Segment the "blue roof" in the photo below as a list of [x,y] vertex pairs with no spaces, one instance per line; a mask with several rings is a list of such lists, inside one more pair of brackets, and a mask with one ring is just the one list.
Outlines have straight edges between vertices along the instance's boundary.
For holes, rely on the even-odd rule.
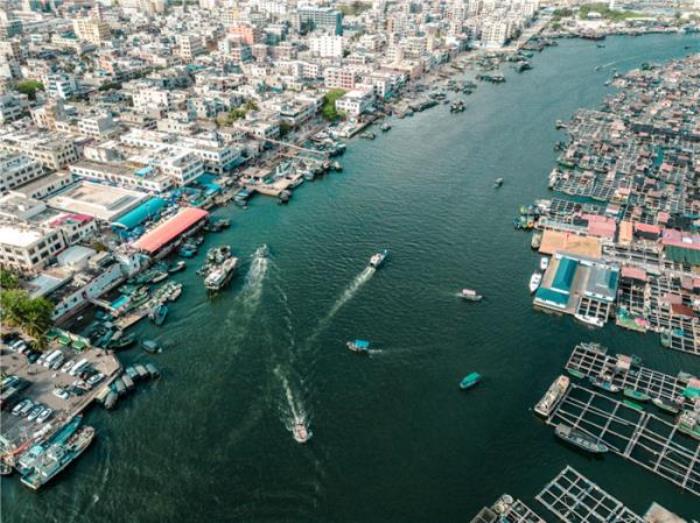
[[564,308],[567,304],[569,299],[569,295],[560,293],[548,288],[540,287],[537,291],[535,295],[535,299],[543,301],[558,307]]
[[578,261],[564,256],[560,261],[554,278],[551,287],[551,289],[562,292],[568,293],[574,278],[578,264]]
[[152,198],[129,212],[116,221],[114,225],[128,230],[136,227],[151,218],[159,214],[162,209],[166,206],[166,201],[161,198]]
[[353,343],[356,347],[361,348],[368,348],[370,344],[370,342],[366,340],[355,340]]

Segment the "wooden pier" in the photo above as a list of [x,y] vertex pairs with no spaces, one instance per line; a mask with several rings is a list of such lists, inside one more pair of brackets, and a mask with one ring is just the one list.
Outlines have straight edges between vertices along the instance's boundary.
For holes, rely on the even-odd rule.
[[568,466],[552,480],[545,487],[535,498],[563,522],[592,523],[644,523],[644,519],[638,515],[604,490],[569,466]]
[[646,412],[635,409],[619,401],[580,386],[572,384],[546,422],[550,425],[555,426],[562,423],[587,434],[608,446],[612,452],[652,472],[694,494],[700,496],[700,442],[681,432],[677,426]]
[[[615,385],[622,389],[630,388],[646,394],[654,398],[661,398],[674,401],[683,395],[688,379],[692,377],[682,372],[676,377],[648,368],[634,366],[629,356],[620,355],[608,355],[606,349],[596,344],[583,343],[576,346],[565,366],[566,369],[577,371],[587,376],[606,376]],[[686,403],[689,409],[693,406],[690,399],[686,399]]]

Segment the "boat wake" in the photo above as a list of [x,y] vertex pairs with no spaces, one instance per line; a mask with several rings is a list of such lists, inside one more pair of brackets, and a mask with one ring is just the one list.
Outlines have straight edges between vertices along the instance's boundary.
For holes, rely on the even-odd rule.
[[275,375],[280,379],[284,394],[284,401],[280,403],[280,408],[281,420],[284,424],[286,429],[291,432],[293,431],[295,424],[303,423],[308,426],[309,420],[309,416],[299,396],[291,386],[287,377],[280,366],[276,366],[274,370]]
[[246,305],[258,306],[262,291],[262,287],[269,265],[268,250],[266,244],[255,250],[250,267],[246,275],[244,284],[241,293],[246,299]]
[[354,297],[357,292],[369,281],[376,272],[376,269],[368,265],[361,273],[357,275],[347,288],[343,292],[333,305],[327,314],[319,322],[317,327],[307,341],[309,343],[316,339],[321,333],[332,319],[343,306]]

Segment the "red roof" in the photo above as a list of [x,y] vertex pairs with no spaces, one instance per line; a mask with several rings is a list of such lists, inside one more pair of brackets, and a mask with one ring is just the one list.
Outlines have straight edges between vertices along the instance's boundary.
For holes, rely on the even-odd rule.
[[692,318],[694,314],[692,309],[686,305],[680,304],[671,304],[671,308],[672,314],[684,316]]
[[177,215],[169,219],[144,235],[132,245],[136,248],[151,253],[157,252],[161,248],[188,230],[194,225],[208,216],[209,212],[196,208],[188,207],[180,210]]
[[645,270],[640,268],[629,266],[623,266],[621,272],[621,277],[626,278],[634,279],[642,281],[646,281],[647,275]]

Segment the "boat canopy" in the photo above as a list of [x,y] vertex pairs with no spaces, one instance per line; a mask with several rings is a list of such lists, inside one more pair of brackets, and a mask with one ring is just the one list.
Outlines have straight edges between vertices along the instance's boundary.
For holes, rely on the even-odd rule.
[[353,341],[353,345],[361,349],[365,349],[369,348],[370,344],[370,342],[366,340],[358,340],[360,339]]

